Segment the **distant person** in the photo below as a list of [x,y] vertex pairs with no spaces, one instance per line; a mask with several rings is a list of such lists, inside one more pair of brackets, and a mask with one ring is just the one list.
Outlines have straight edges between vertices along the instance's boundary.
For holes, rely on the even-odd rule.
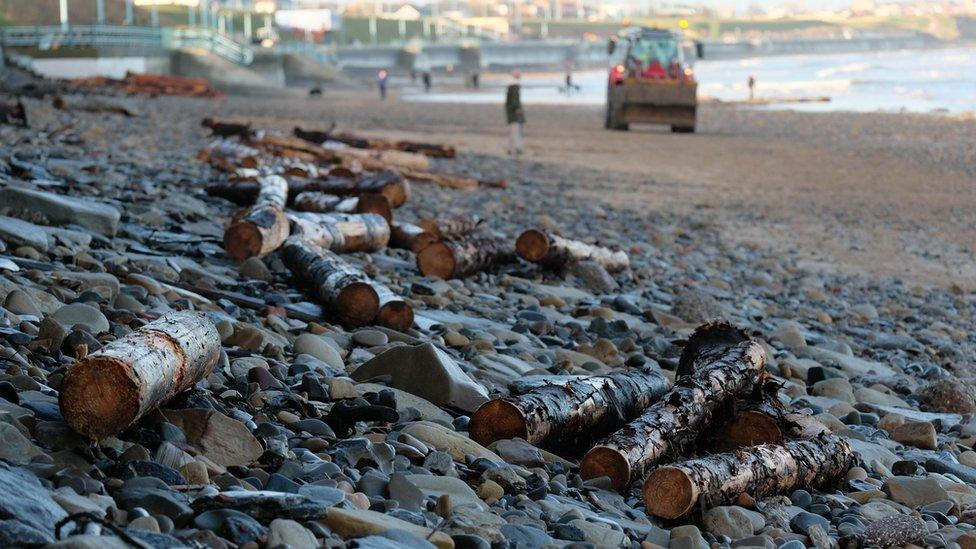
[[471,78],[472,87],[477,90],[480,86],[480,74],[477,70],[472,73]]
[[520,72],[516,70],[512,74],[512,80],[507,88],[505,106],[506,119],[509,126],[509,155],[517,158],[522,154],[523,140],[523,128],[525,121],[525,117],[523,108],[520,97]]
[[428,71],[424,71],[422,74],[422,80],[424,87],[425,92],[430,92],[432,85],[431,73]]
[[755,97],[756,76],[754,74],[750,74],[748,77],[747,83],[749,91],[749,102],[754,101]]
[[680,79],[682,75],[682,70],[680,61],[677,57],[673,57],[670,63],[669,70],[669,75],[671,79],[676,80]]
[[389,75],[386,69],[382,69],[378,72],[377,79],[377,83],[381,100],[385,100],[387,96],[387,90]]
[[575,91],[581,91],[581,87],[573,81],[573,74],[571,69],[567,68],[565,76],[565,87],[567,95],[571,95]]

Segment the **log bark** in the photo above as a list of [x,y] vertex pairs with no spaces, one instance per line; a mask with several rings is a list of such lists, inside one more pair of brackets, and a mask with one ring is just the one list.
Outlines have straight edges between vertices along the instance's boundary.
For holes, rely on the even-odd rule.
[[428,246],[438,241],[437,237],[418,226],[413,224],[402,222],[393,222],[391,225],[391,235],[390,246],[399,249],[406,249],[418,253]]
[[381,216],[389,222],[392,218],[392,210],[389,202],[386,197],[380,194],[364,194],[352,197],[344,197],[317,191],[301,192],[294,200],[293,208],[300,211],[326,213],[330,212],[349,213],[373,213]]
[[449,174],[437,173],[433,173],[421,170],[400,169],[400,173],[405,177],[412,180],[417,181],[434,183],[442,187],[460,190],[472,191],[478,189],[483,186],[479,180],[471,178]]
[[359,196],[365,194],[376,194],[384,196],[388,201],[391,208],[397,208],[401,206],[410,198],[410,185],[397,173],[390,171],[381,171],[359,180],[335,177],[329,177],[311,181],[307,183],[303,190],[308,191],[315,191],[342,196]]
[[608,248],[590,245],[579,241],[567,239],[557,235],[536,229],[531,229],[524,232],[517,238],[516,247],[519,256],[528,261],[536,263],[551,269],[562,269],[571,263],[586,260],[596,262],[612,273],[624,270],[629,267],[629,259],[626,253],[622,251],[613,251]]
[[336,253],[377,251],[386,247],[390,238],[390,227],[384,218],[375,214],[355,214],[300,212],[288,213],[292,234],[300,235],[303,239],[318,246]]
[[311,286],[315,297],[326,306],[331,308],[343,324],[350,327],[366,325],[373,321],[378,313],[380,302],[378,294],[365,274],[347,263],[336,254],[306,241],[299,237],[291,237],[284,243],[281,256],[286,265],[298,278],[303,280]]
[[248,139],[253,134],[250,124],[221,121],[208,117],[202,120],[201,125],[211,130],[211,135],[223,138],[230,137],[238,137],[241,139]]
[[411,305],[405,301],[402,297],[396,294],[386,286],[375,281],[369,281],[376,292],[379,300],[379,308],[377,318],[377,322],[382,326],[402,332],[407,330],[412,327],[414,319],[414,313]]
[[496,266],[514,262],[516,260],[514,248],[508,239],[492,236],[481,236],[458,240],[452,240],[437,242],[429,245],[419,252],[417,256],[418,268],[424,276],[432,276],[445,279],[466,277]]
[[750,339],[748,334],[742,330],[726,322],[711,322],[699,326],[688,339],[683,348],[675,374],[680,377],[692,373],[696,365],[700,365],[727,352],[731,348]]
[[224,171],[232,173],[239,168],[257,168],[260,163],[260,152],[254,148],[237,142],[224,139],[220,139],[211,142],[202,148],[198,154],[198,159]]
[[502,397],[483,404],[471,418],[469,429],[471,437],[480,444],[487,445],[497,440],[519,437],[536,446],[549,448],[576,449],[585,448],[587,443],[611,432],[639,414],[663,396],[670,388],[670,382],[657,370],[648,367],[605,376],[595,376],[559,384],[547,385],[518,396]]
[[357,162],[368,170],[379,170],[400,169],[411,170],[419,172],[426,172],[429,167],[429,161],[426,156],[419,154],[394,150],[373,150],[350,147],[332,151],[345,165]]
[[185,311],[167,315],[107,345],[103,349],[84,358],[69,369],[62,383],[59,398],[61,412],[68,424],[77,432],[93,440],[99,440],[118,434],[133,424],[147,412],[157,407],[176,394],[190,387],[209,374],[218,361],[222,342],[215,326],[203,313]]
[[788,410],[774,395],[764,390],[758,398],[754,397],[734,401],[728,420],[710,429],[702,438],[702,446],[713,452],[724,452],[764,444],[781,444],[790,439],[808,440],[831,432],[827,427],[811,416]]
[[288,185],[284,178],[277,176],[266,176],[260,180],[260,185],[254,206],[237,214],[225,232],[224,239],[225,248],[232,257],[239,261],[252,257],[263,257],[277,249],[289,235],[289,223],[284,211],[288,193]]
[[678,379],[672,389],[663,399],[652,405],[639,417],[591,449],[581,461],[581,474],[584,479],[609,476],[615,490],[623,490],[631,480],[642,477],[647,469],[665,456],[693,443],[703,429],[712,422],[713,416],[724,404],[737,395],[747,392],[764,381],[765,352],[760,344],[753,342],[743,342],[720,357],[704,365],[693,374]]
[[756,499],[804,488],[812,489],[828,486],[840,480],[854,464],[854,455],[848,441],[833,435],[823,435],[810,440],[793,441],[780,445],[767,444],[725,454],[719,454],[660,467],[650,473],[643,486],[643,496],[648,511],[656,516],[667,519],[675,519],[688,514],[700,503],[706,507],[732,503],[744,492]]
[[481,219],[465,215],[443,219],[422,219],[416,224],[426,231],[432,234],[439,240],[449,239],[454,240],[465,237],[477,231],[482,223]]
[[382,139],[363,137],[343,132],[306,130],[296,126],[293,131],[294,135],[316,144],[322,144],[329,140],[343,143],[351,147],[365,149],[396,150],[421,154],[431,157],[452,158],[456,156],[455,148],[448,145],[435,144],[403,140],[399,141],[393,141]]

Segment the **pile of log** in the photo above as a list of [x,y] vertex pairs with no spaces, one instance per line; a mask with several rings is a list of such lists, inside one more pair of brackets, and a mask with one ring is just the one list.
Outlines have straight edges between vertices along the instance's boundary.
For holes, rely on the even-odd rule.
[[[648,510],[657,517],[675,519],[703,507],[734,503],[744,494],[755,498],[830,485],[840,479],[854,464],[852,447],[809,416],[785,410],[776,395],[778,387],[768,382],[763,346],[727,324],[710,324],[700,327],[686,343],[681,362],[686,369],[671,386],[652,368],[540,387],[520,395],[497,398],[481,406],[471,418],[470,435],[481,444],[517,437],[544,448],[588,449],[580,462],[580,475],[585,479],[607,477],[611,486],[621,492],[636,481],[642,481],[642,493]],[[699,452],[720,452],[685,459]]]
[[105,77],[94,77],[69,80],[69,85],[73,88],[80,90],[99,92],[109,91],[127,94],[156,95],[166,95],[207,98],[216,98],[223,97],[222,93],[211,87],[208,81],[198,78],[153,74],[141,74],[127,73],[123,79],[116,79]]
[[599,264],[611,273],[619,272],[629,268],[629,257],[623,251],[613,251],[607,248],[588,244],[580,241],[567,239],[553,233],[538,229],[529,229],[521,234],[516,241],[516,249],[519,256],[527,261],[539,264],[545,268],[558,270],[563,269],[573,262],[588,260]]

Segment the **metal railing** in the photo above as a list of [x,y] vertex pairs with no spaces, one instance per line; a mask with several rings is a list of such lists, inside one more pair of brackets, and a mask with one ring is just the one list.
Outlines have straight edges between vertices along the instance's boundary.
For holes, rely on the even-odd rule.
[[38,26],[0,27],[0,46],[7,48],[36,48],[45,52],[61,48],[100,47],[120,47],[146,50],[191,47],[205,49],[218,56],[240,65],[249,65],[253,59],[253,52],[250,47],[239,43],[232,38],[213,29],[205,27],[185,27],[157,28],[130,26],[93,25],[78,25],[64,29],[59,26]]

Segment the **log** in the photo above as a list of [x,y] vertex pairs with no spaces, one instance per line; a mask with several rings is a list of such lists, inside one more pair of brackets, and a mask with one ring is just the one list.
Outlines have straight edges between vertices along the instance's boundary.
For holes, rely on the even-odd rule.
[[103,113],[118,114],[128,117],[136,117],[138,113],[125,104],[117,100],[113,100],[108,98],[86,97],[66,97],[58,95],[52,99],[52,106],[60,110],[80,111],[96,113]]
[[749,340],[749,335],[744,331],[726,322],[709,322],[698,327],[689,338],[683,348],[675,374],[679,377],[692,373],[695,367],[723,354],[736,345]]
[[381,216],[389,222],[392,218],[392,210],[389,202],[386,197],[380,194],[366,194],[350,197],[343,197],[318,191],[306,191],[295,197],[293,204],[294,209],[301,211],[326,213],[330,212],[351,213],[373,213]]
[[370,282],[379,299],[379,308],[377,318],[377,322],[382,326],[402,332],[407,330],[412,327],[414,319],[414,313],[411,305],[405,301],[402,297],[396,294],[386,286],[375,281]]
[[419,154],[394,150],[374,150],[349,147],[332,151],[341,160],[344,165],[355,162],[361,163],[363,167],[369,170],[385,170],[397,168],[422,172],[426,172],[429,167],[429,161],[426,156]]
[[438,219],[422,219],[416,224],[422,229],[432,234],[439,240],[449,239],[454,240],[467,236],[476,231],[482,223],[481,219],[465,215],[455,217],[437,220]]
[[399,141],[392,141],[383,139],[362,137],[343,132],[333,132],[334,127],[328,131],[306,130],[296,126],[292,132],[296,136],[316,144],[322,144],[330,140],[342,143],[352,147],[364,149],[395,150],[422,154],[430,157],[453,158],[457,155],[453,146],[403,140]]
[[437,173],[433,173],[421,170],[415,170],[401,169],[400,172],[403,176],[411,180],[417,181],[434,183],[442,187],[469,191],[476,190],[483,186],[479,180],[471,178],[449,174]]
[[765,353],[762,346],[755,342],[744,342],[699,368],[693,374],[679,378],[672,389],[664,398],[652,405],[639,417],[592,448],[581,461],[581,474],[584,479],[609,476],[615,490],[623,490],[631,480],[642,477],[649,467],[667,455],[693,443],[701,431],[711,423],[716,412],[727,402],[736,396],[747,392],[764,382]]
[[142,416],[208,375],[219,360],[221,348],[221,339],[214,324],[203,314],[191,310],[166,315],[121,338],[114,341],[69,368],[60,387],[59,404],[64,420],[77,432],[94,441],[116,435],[135,423]]
[[260,152],[254,148],[237,142],[224,139],[220,139],[211,142],[202,148],[198,154],[198,159],[222,170],[232,173],[238,168],[258,168],[260,161]]
[[334,309],[336,315],[345,326],[352,327],[366,325],[373,321],[378,313],[380,302],[377,292],[365,274],[345,262],[342,258],[330,251],[310,243],[299,237],[290,237],[282,247],[282,258],[287,267],[294,273],[296,277],[305,281],[312,287],[314,296],[326,306]]
[[359,180],[336,177],[329,177],[310,181],[304,186],[303,191],[315,191],[342,196],[359,196],[365,194],[376,194],[384,196],[388,201],[391,208],[397,208],[401,206],[410,198],[410,185],[397,173],[390,171],[381,171]]
[[579,241],[567,239],[545,231],[536,229],[531,229],[524,232],[517,238],[516,249],[519,256],[528,261],[539,264],[546,268],[555,269],[562,269],[571,263],[586,260],[596,262],[612,273],[624,270],[629,267],[629,259],[626,253],[622,251],[613,251],[608,248],[590,245]]
[[463,278],[499,265],[515,262],[515,251],[508,239],[492,236],[481,236],[457,240],[435,242],[422,249],[417,256],[418,268],[424,276],[431,276],[445,279],[454,278]]
[[519,437],[536,446],[557,449],[582,449],[588,443],[611,432],[639,414],[663,396],[670,388],[670,382],[655,368],[647,367],[605,376],[594,376],[561,384],[546,385],[521,395],[498,398],[483,404],[471,418],[469,429],[470,437],[483,446],[499,440]]
[[[809,415],[790,411],[771,393],[765,388],[760,396],[735,401],[729,419],[711,429],[702,437],[703,441],[702,445],[714,452],[724,452],[764,444],[781,444],[790,439],[808,440],[831,432],[825,425]],[[774,381],[767,384],[778,388]]]
[[207,117],[202,120],[201,125],[211,130],[211,135],[224,138],[229,137],[238,137],[242,139],[248,139],[252,134],[251,124],[236,123],[220,121]]
[[406,249],[418,253],[428,246],[438,241],[437,237],[418,226],[413,224],[402,222],[393,222],[391,225],[391,235],[390,246],[399,249]]
[[643,497],[648,511],[659,518],[674,519],[687,515],[700,502],[706,507],[733,503],[743,492],[756,499],[778,494],[786,494],[801,488],[814,489],[831,485],[840,480],[854,464],[854,454],[848,442],[834,435],[823,435],[810,440],[793,441],[780,445],[768,444],[734,452],[685,461],[656,468],[643,484]]
[[232,257],[239,261],[252,257],[263,257],[277,249],[289,235],[289,223],[283,209],[287,201],[288,185],[285,179],[279,176],[272,175],[260,179],[260,188],[254,206],[235,215],[224,235],[225,248]]
[[377,251],[386,247],[390,238],[390,227],[384,218],[375,214],[353,214],[333,213],[293,212],[288,214],[292,234],[300,235],[306,241],[336,253]]

